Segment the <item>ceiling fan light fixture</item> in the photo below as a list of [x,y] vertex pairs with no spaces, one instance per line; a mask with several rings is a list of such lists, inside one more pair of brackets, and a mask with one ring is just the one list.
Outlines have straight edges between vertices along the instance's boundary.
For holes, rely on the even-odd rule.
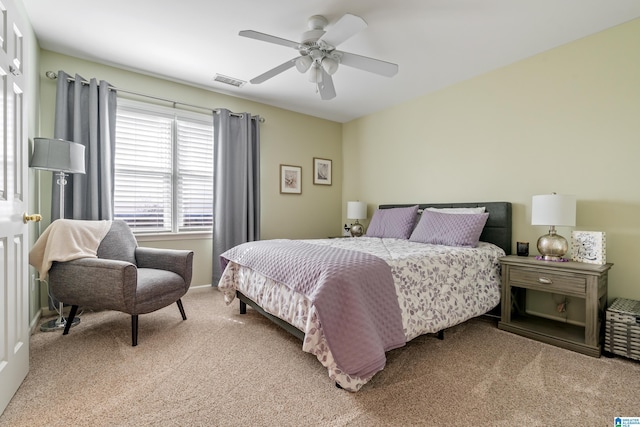
[[308,56],[300,56],[300,57],[296,59],[295,63],[296,67],[300,73],[304,73],[309,70],[313,62],[312,58]]
[[336,95],[332,77],[342,65],[387,77],[391,77],[398,73],[398,65],[368,57],[337,50],[336,47],[367,27],[367,23],[363,18],[346,12],[329,29],[325,31],[328,21],[324,16],[315,15],[308,19],[308,30],[302,34],[302,41],[293,41],[251,30],[244,30],[239,32],[240,36],[258,40],[295,49],[299,55],[269,70],[250,80],[251,84],[258,84],[270,79],[286,71],[295,66],[301,74],[308,72],[308,80],[316,85],[317,90],[322,100],[332,100]]
[[319,66],[315,65],[310,69],[309,74],[309,81],[313,83],[321,83],[322,81],[322,70]]
[[332,75],[337,71],[339,63],[335,59],[328,57],[326,57],[322,59],[321,65],[326,72],[330,75]]

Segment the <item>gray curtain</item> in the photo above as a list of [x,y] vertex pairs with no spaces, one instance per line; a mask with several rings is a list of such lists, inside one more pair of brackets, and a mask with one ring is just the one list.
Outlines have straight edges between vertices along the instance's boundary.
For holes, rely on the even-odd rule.
[[213,271],[212,284],[216,287],[222,274],[219,257],[222,253],[232,247],[245,242],[259,240],[260,235],[259,134],[259,117],[252,117],[249,113],[235,114],[223,109],[214,115],[214,180],[213,233]]
[[[94,220],[113,219],[114,170],[117,94],[106,81],[86,80],[77,74],[72,81],[64,71],[58,71],[54,137],[83,144],[85,148],[86,174],[73,174],[69,176],[65,190],[65,217],[72,219]],[[52,201],[51,220],[59,218],[59,188],[54,179],[52,185]]]

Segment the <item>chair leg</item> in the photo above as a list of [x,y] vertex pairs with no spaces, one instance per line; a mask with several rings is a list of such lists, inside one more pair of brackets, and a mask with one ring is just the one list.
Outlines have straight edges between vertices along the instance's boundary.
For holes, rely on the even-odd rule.
[[138,330],[138,315],[132,315],[132,320],[131,324],[132,328],[132,346],[137,346]]
[[183,320],[187,320],[186,316],[181,299],[178,299],[176,302],[180,311],[181,315]]
[[64,332],[63,330],[63,335],[67,335],[73,322],[79,306],[77,305],[72,305],[69,315],[66,320],[65,325]]

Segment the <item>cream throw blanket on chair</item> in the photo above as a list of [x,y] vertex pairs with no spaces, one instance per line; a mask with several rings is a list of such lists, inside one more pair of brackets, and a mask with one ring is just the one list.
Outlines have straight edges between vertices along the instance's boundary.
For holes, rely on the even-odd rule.
[[35,243],[29,254],[29,263],[39,271],[40,279],[44,279],[48,274],[49,269],[54,261],[62,262],[80,258],[96,258],[99,245],[110,229],[112,220],[80,220],[58,219],[49,225]]

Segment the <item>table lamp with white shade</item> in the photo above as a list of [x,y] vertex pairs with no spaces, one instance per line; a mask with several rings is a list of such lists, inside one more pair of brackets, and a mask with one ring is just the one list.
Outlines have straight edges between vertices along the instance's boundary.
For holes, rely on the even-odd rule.
[[355,223],[351,225],[350,232],[351,236],[356,237],[361,237],[364,233],[364,226],[358,222],[361,219],[367,219],[367,206],[365,202],[357,201],[349,201],[347,207],[347,218],[355,220]]
[[550,227],[549,233],[540,237],[537,242],[537,248],[543,260],[548,261],[564,261],[563,255],[568,251],[568,242],[564,237],[557,234],[555,228],[557,226],[575,226],[576,220],[576,200],[575,196],[552,193],[547,195],[537,195],[532,197],[532,214],[531,225],[545,225]]

